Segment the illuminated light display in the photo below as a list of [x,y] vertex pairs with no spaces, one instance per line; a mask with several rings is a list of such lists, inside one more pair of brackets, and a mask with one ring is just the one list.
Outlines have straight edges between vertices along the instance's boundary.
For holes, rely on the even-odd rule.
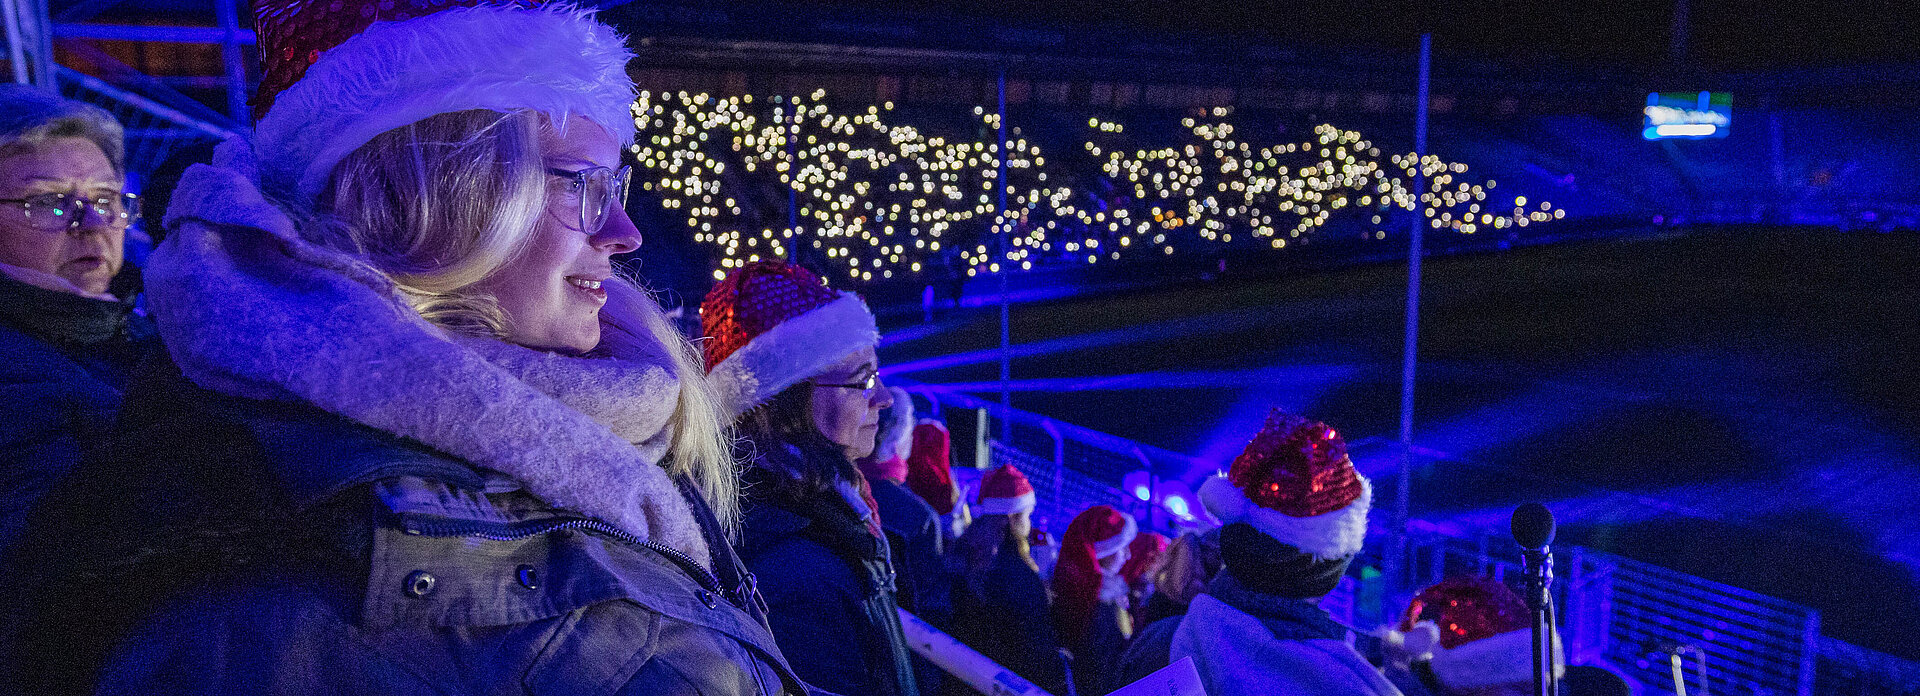
[[[949,258],[969,275],[1029,270],[1043,263],[1100,263],[1136,254],[1156,256],[1239,243],[1281,249],[1340,220],[1386,225],[1392,212],[1425,207],[1434,228],[1463,233],[1527,226],[1565,216],[1544,202],[1531,209],[1523,196],[1504,208],[1489,201],[1494,182],[1467,182],[1465,164],[1384,152],[1357,132],[1322,124],[1307,141],[1257,145],[1237,137],[1228,107],[1216,107],[1182,121],[1189,142],[1151,150],[1123,147],[1124,125],[1097,117],[1088,118],[1083,146],[1099,172],[1048,172],[1044,149],[1016,127],[1006,128],[1006,142],[968,140],[931,134],[896,119],[890,102],[849,113],[827,105],[824,89],[807,96],[717,97],[707,94],[642,92],[635,103],[637,184],[659,195],[663,207],[684,219],[695,240],[720,252],[715,277],[755,260],[790,256],[796,245],[819,251],[840,278],[862,282],[922,273]],[[975,133],[997,133],[998,115],[974,106]],[[997,185],[1005,152],[1007,210],[998,212]],[[1071,182],[1096,179],[1103,194],[1075,190]],[[1429,186],[1417,195],[1411,188],[1415,171],[1424,172]],[[1385,240],[1385,229],[1365,229],[1360,238]]]

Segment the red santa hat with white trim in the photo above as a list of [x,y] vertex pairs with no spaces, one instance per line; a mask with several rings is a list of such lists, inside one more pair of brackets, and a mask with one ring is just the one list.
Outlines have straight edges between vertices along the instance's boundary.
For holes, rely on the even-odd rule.
[[1036,492],[1024,474],[1009,463],[991,471],[982,477],[977,501],[972,511],[975,515],[997,515],[1030,513],[1036,508]]
[[1197,493],[1205,509],[1225,526],[1242,521],[1264,534],[1321,560],[1353,556],[1363,548],[1371,499],[1371,484],[1353,468],[1343,439],[1328,425],[1274,409],[1261,429],[1225,474],[1208,478]]
[[[1497,685],[1530,683],[1533,673],[1530,614],[1523,600],[1501,581],[1479,576],[1453,577],[1421,590],[1411,602],[1398,631],[1387,633],[1388,652],[1395,653],[1397,662],[1427,660],[1435,679],[1449,692],[1466,692]],[[1556,650],[1555,676],[1564,672],[1564,650]]]
[[824,280],[801,266],[772,261],[748,263],[715,285],[703,299],[701,314],[707,370],[730,422],[800,381],[814,377],[860,349],[877,346],[879,336],[873,315],[857,294],[829,289]]
[[352,0],[342,1],[260,0],[254,10],[265,74],[253,102],[257,123],[251,137],[261,188],[290,202],[311,202],[321,191],[333,169],[348,154],[384,132],[440,114],[469,110],[540,111],[562,127],[573,116],[581,116],[605,128],[623,146],[632,142],[634,87],[626,69],[633,55],[618,32],[596,20],[593,11],[541,0]]

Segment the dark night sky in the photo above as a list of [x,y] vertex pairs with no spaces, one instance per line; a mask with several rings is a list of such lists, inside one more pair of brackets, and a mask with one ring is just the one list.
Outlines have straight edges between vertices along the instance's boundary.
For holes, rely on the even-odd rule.
[[[1097,24],[1213,34],[1248,34],[1280,41],[1343,47],[1405,48],[1424,26],[1436,34],[1436,49],[1511,59],[1548,58],[1625,67],[1652,67],[1666,63],[1675,0],[1496,0],[1485,2],[1386,2],[1378,0],[1311,0],[1304,2],[1212,0],[971,0],[843,0],[824,4],[875,10],[984,15],[1017,22]],[[1736,70],[1920,61],[1920,0],[1866,0],[1786,1],[1690,0],[1689,57],[1702,68]]]

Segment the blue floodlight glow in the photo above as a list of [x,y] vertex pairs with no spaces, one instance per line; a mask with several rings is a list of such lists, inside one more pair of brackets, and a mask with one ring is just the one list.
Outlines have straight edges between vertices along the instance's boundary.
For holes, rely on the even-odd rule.
[[1136,486],[1133,490],[1135,497],[1142,501],[1149,501],[1151,498],[1151,493],[1148,487],[1144,486]]
[[1169,496],[1164,503],[1164,507],[1170,512],[1176,516],[1183,519],[1189,519],[1193,516],[1188,503],[1183,497],[1175,496]]
[[1644,116],[1642,136],[1647,140],[1655,140],[1677,138],[1688,139],[1725,138],[1731,122],[1731,94],[1701,91],[1697,93],[1650,93],[1643,111]]

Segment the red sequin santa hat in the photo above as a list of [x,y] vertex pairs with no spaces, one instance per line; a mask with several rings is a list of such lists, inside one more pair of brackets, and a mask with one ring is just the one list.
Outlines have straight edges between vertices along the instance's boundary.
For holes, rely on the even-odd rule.
[[1344,441],[1330,426],[1273,409],[1263,427],[1233,463],[1227,475],[1210,477],[1197,493],[1205,509],[1225,526],[1242,521],[1268,536],[1320,559],[1344,558],[1358,553],[1363,546],[1371,500],[1371,484],[1352,467]]
[[[1397,634],[1387,640],[1415,661],[1426,655],[1435,678],[1449,691],[1468,691],[1496,685],[1529,683],[1533,673],[1530,614],[1523,600],[1503,583],[1488,577],[1463,576],[1448,579],[1420,591],[1411,602]],[[1556,675],[1564,669],[1563,660],[1556,663]],[[1564,659],[1563,651],[1556,650],[1556,655]]]
[[262,0],[254,10],[265,74],[254,102],[257,120],[252,139],[262,189],[292,202],[312,201],[340,160],[381,133],[440,114],[480,109],[502,112],[534,109],[563,127],[571,116],[582,116],[608,130],[623,146],[632,142],[634,87],[625,69],[632,56],[618,32],[596,21],[593,11],[536,0]]
[[977,515],[996,515],[1030,513],[1035,509],[1037,500],[1035,491],[1024,474],[1011,465],[1004,465],[987,473],[982,479],[977,501],[972,511]]
[[857,294],[829,289],[824,280],[802,267],[774,261],[748,263],[715,285],[703,299],[701,314],[707,370],[730,422],[795,384],[816,376],[860,349],[877,346],[878,334],[874,317]]

